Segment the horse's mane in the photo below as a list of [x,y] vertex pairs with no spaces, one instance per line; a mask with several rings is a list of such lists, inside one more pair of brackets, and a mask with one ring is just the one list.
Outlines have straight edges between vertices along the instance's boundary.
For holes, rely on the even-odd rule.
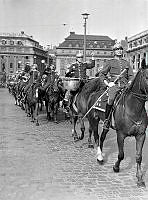
[[130,93],[132,89],[134,84],[136,83],[134,82],[138,79],[137,78],[139,75],[141,71],[141,69],[139,69],[135,76],[130,85],[126,87],[122,94],[120,99],[123,100],[119,102],[123,104],[124,104],[125,100],[125,97]]
[[97,91],[96,92],[100,90],[100,88],[104,86],[103,83],[100,78],[96,78],[89,81],[89,82],[85,84],[82,90],[83,94],[86,95],[84,94],[89,94],[93,91]]

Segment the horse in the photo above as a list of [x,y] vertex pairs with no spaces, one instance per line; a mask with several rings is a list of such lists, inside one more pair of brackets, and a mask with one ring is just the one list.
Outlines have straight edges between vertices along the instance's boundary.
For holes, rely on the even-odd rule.
[[49,85],[49,86],[46,90],[45,99],[45,103],[47,115],[47,118],[48,120],[53,119],[53,120],[56,124],[58,122],[57,119],[57,114],[60,104],[59,106],[61,100],[63,100],[65,95],[65,91],[64,87],[63,87],[60,79],[57,79],[53,84]]
[[[106,87],[102,80],[99,78],[89,80],[82,88],[81,91],[79,89],[75,91],[75,95],[73,99],[73,102],[71,106],[70,113],[72,124],[73,124],[72,135],[74,137],[74,141],[78,141],[83,139],[84,137],[85,129],[84,122],[82,119],[82,117],[86,114],[88,110],[90,105],[90,101],[92,96],[92,94],[96,94],[96,92],[100,92],[105,90]],[[92,109],[88,114],[86,117],[87,117],[89,124],[89,130],[88,147],[93,147],[93,144],[91,138],[92,132],[94,132],[94,135],[95,143],[99,146],[98,126],[99,121],[98,117],[97,119],[94,114],[95,114],[94,110]],[[81,135],[79,138],[76,129],[76,124],[79,117],[79,120],[81,128]],[[94,103],[96,98],[93,97],[92,102]]]
[[31,113],[31,120],[32,118],[31,122],[35,122],[37,127],[38,126],[39,126],[38,116],[39,112],[39,102],[38,93],[38,89],[40,86],[41,85],[40,82],[35,82],[37,83],[32,83],[32,84],[29,88],[26,93],[26,100],[25,98],[27,109],[28,109],[28,113]]
[[[146,134],[146,129],[148,124],[148,120],[145,108],[145,103],[148,97],[148,70],[146,66],[142,66],[137,73],[134,78],[131,84],[119,95],[117,97],[114,104],[113,114],[114,122],[114,128],[117,134],[118,154],[118,159],[113,167],[114,172],[120,172],[120,164],[124,157],[124,149],[123,151],[125,137],[134,136],[136,140],[136,156],[137,170],[136,174],[137,180],[137,187],[145,187],[145,183],[143,179],[143,174],[141,169],[142,155],[142,151],[145,140]],[[91,107],[91,111],[87,115],[89,123],[89,140],[93,131],[94,135],[94,138],[98,148],[97,155],[98,153],[97,160],[100,164],[104,163],[102,151],[103,149],[103,144],[107,134],[108,130],[104,129],[100,135],[100,140],[98,133],[98,125],[99,121],[105,119],[104,112],[99,110],[92,107],[95,103],[103,92],[99,91],[90,93],[88,95],[82,95],[86,92],[83,91],[88,88],[84,86],[84,89],[82,89],[81,93],[77,96],[76,101],[76,105],[78,110],[78,114],[82,113],[82,117]],[[85,127],[81,126],[81,130],[82,134],[80,138],[81,140],[84,136]],[[75,137],[77,137],[76,131],[74,130]],[[76,123],[77,117],[74,122]]]
[[[123,151],[124,143],[124,139],[129,136],[134,136],[136,140],[136,157],[137,169],[136,176],[138,180],[137,185],[141,187],[145,187],[145,183],[143,180],[143,174],[141,169],[142,155],[142,151],[146,136],[146,129],[148,124],[148,120],[145,108],[145,102],[147,101],[148,95],[148,69],[146,65],[142,65],[141,69],[139,69],[134,79],[129,87],[125,90],[117,101],[113,113],[113,115],[115,123],[115,129],[117,133],[118,155],[118,159],[114,165],[113,168],[114,172],[119,172],[120,168],[120,164],[121,162],[124,158],[124,149]],[[108,131],[103,129],[100,139],[100,146],[101,152],[102,154],[104,140]]]

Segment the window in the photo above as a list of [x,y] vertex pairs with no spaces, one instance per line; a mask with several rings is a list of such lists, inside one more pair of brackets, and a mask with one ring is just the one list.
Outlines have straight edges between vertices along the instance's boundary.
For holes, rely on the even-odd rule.
[[14,41],[12,40],[10,40],[10,45],[14,45]]
[[22,46],[23,45],[22,41],[17,41],[17,44]]
[[7,41],[6,40],[2,40],[2,44],[5,45],[6,45]]
[[10,67],[12,70],[13,67],[13,63],[10,63]]

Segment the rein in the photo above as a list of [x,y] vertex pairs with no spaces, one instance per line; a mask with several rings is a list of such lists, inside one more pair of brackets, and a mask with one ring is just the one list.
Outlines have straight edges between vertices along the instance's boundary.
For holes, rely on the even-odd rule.
[[[148,98],[148,92],[147,94],[146,89],[144,86],[144,90],[145,94],[139,94],[135,92],[132,91],[132,87],[130,91],[132,95],[139,99],[143,101],[146,101]],[[136,126],[140,126],[142,123],[142,119],[141,121],[137,121],[133,120],[131,116],[125,111],[125,107],[123,103],[123,108],[125,113],[126,113],[128,117]],[[141,91],[141,82],[146,79],[145,78],[143,75],[143,73],[141,73],[139,84],[139,86],[138,90]],[[125,95],[122,96],[125,97]],[[132,86],[133,88],[133,85]]]
[[[145,94],[140,94],[136,93],[131,90],[131,94],[137,98],[142,99],[140,100],[146,101],[148,98],[148,91],[147,93],[145,86],[144,89]],[[140,77],[139,86],[139,90],[141,90],[141,83],[144,78],[145,81],[145,78],[143,74],[143,72],[142,72]]]

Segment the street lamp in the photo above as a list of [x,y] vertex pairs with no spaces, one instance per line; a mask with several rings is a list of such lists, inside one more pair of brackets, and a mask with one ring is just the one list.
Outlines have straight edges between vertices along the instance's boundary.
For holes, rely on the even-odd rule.
[[82,14],[84,21],[84,58],[83,56],[84,63],[86,60],[86,20],[89,18],[87,17],[91,14],[85,13]]
[[44,69],[45,60],[41,60],[42,66],[41,67],[41,71],[45,70]]
[[38,57],[34,56],[34,64],[36,64],[36,58]]

